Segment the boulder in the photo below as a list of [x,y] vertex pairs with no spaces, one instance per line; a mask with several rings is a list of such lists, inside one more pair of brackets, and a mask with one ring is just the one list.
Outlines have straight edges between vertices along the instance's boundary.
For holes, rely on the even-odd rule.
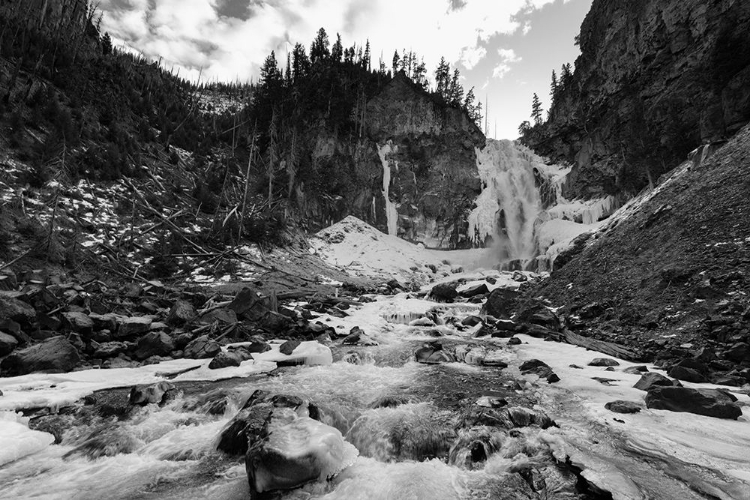
[[12,336],[2,332],[0,332],[0,357],[4,356],[11,353],[17,346],[18,342],[16,338]]
[[289,317],[282,314],[271,311],[269,311],[263,316],[262,316],[258,322],[260,327],[264,330],[271,333],[276,334],[284,332],[290,329],[294,326],[294,321]]
[[560,326],[560,321],[557,315],[541,302],[533,301],[529,304],[525,304],[519,311],[518,318],[519,321],[541,326],[553,330],[558,330]]
[[62,314],[63,322],[66,328],[74,332],[89,336],[93,331],[94,327],[94,322],[88,315],[81,312],[66,312]]
[[484,295],[489,293],[489,289],[485,282],[477,285],[472,286],[460,292],[460,296],[464,298],[470,298],[475,297],[480,295]]
[[364,332],[361,328],[354,326],[350,331],[349,335],[342,340],[342,345],[354,345],[371,346],[375,346],[379,344]]
[[296,396],[280,394],[274,395],[263,390],[255,390],[251,396],[247,399],[240,410],[221,432],[217,446],[218,450],[228,454],[236,456],[245,454],[250,446],[254,445],[260,438],[265,424],[274,408],[290,408],[296,411],[301,408],[303,413],[309,413],[310,404]]
[[482,314],[487,314],[497,318],[509,319],[515,311],[520,296],[520,292],[514,289],[502,288],[497,288],[491,292],[482,308]]
[[68,372],[80,363],[80,356],[75,347],[62,336],[56,336],[36,345],[20,350],[16,350],[6,357],[0,364],[0,371],[6,376],[22,375],[34,372],[44,372],[53,373]]
[[634,386],[634,388],[645,391],[648,391],[652,388],[658,386],[673,386],[674,384],[672,380],[659,373],[653,372],[649,372],[642,375],[640,379],[638,380]]
[[124,317],[118,318],[118,327],[114,337],[119,338],[129,338],[144,334],[150,331],[150,326],[153,321],[151,317],[144,316],[142,317]]
[[608,367],[619,366],[620,364],[619,362],[613,359],[609,358],[596,358],[588,363],[588,366],[604,367]]
[[238,316],[232,309],[226,308],[221,308],[219,309],[215,309],[204,314],[200,318],[200,322],[206,324],[211,324],[215,322],[226,324],[233,324],[238,322]]
[[217,369],[229,367],[235,367],[240,366],[243,361],[250,358],[249,354],[235,349],[234,351],[220,352],[212,359],[208,366],[209,369]]
[[616,400],[605,404],[605,409],[612,411],[612,412],[625,414],[636,413],[641,411],[641,407],[638,403],[629,401],[620,400]]
[[289,340],[280,345],[279,349],[280,353],[287,355],[291,355],[297,347],[301,344],[301,340]]
[[507,343],[509,345],[521,345],[522,343],[521,339],[517,337],[510,337]]
[[750,360],[750,345],[745,342],[739,342],[732,345],[729,349],[724,352],[724,356],[725,358],[738,363],[746,360]]
[[101,314],[92,313],[87,316],[93,321],[95,330],[108,330],[111,332],[117,330],[119,316],[113,313]]
[[[118,356],[121,353],[125,352],[127,349],[127,344],[123,342],[114,341],[112,342],[107,342],[101,343],[95,346],[92,356],[95,358],[100,358],[104,359]],[[93,347],[94,342],[92,342]]]
[[16,297],[19,295],[13,292],[0,292],[0,319],[8,319],[19,323],[22,325],[27,325],[34,321],[36,316],[36,312],[32,306]]
[[458,296],[457,287],[457,283],[442,283],[434,286],[430,293],[430,297],[436,300],[444,302],[451,302]]
[[196,312],[192,304],[183,300],[178,300],[171,307],[166,320],[169,325],[176,326],[182,326],[191,321],[196,317]]
[[695,383],[703,383],[708,381],[706,377],[701,373],[695,369],[677,365],[671,368],[668,373],[669,376],[679,380]]
[[639,366],[634,366],[628,367],[623,370],[623,373],[633,374],[638,375],[640,375],[646,372],[648,372],[648,368],[644,365],[637,365]]
[[191,341],[185,346],[183,354],[185,358],[197,359],[212,358],[218,354],[221,350],[221,346],[216,341],[212,340],[206,335],[197,338]]
[[136,386],[131,388],[129,399],[129,404],[134,405],[161,404],[165,402],[169,399],[169,392],[175,389],[174,385],[166,381],[162,381],[155,384]]
[[138,360],[143,360],[152,356],[168,356],[174,349],[174,344],[170,336],[164,332],[151,332],[138,339],[137,348],[134,355]]
[[442,345],[436,342],[432,342],[424,345],[415,352],[415,360],[420,363],[429,364],[435,364],[455,362],[456,358],[448,352],[442,350]]
[[521,364],[519,368],[522,374],[534,374],[546,380],[550,383],[558,382],[561,379],[552,371],[551,367],[542,361],[537,359],[530,359]]
[[247,319],[251,321],[256,321],[263,317],[270,309],[268,303],[268,299],[262,297],[252,289],[246,287],[241,290],[227,307],[236,313],[237,316]]
[[677,412],[687,412],[711,417],[731,419],[736,419],[743,414],[740,406],[736,404],[736,398],[726,391],[715,389],[699,389],[680,387],[652,387],[646,395],[646,408],[667,410]]
[[325,481],[353,463],[358,455],[357,449],[345,440],[337,429],[317,421],[307,416],[300,416],[289,408],[275,409],[264,427],[264,437],[248,449],[246,457],[246,470],[251,491],[251,497],[263,492],[296,488],[312,481]]

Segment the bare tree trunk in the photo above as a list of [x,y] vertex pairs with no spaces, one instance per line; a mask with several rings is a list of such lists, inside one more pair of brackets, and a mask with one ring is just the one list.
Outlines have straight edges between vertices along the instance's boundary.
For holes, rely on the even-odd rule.
[[240,225],[238,233],[238,243],[241,239],[244,225],[244,220],[247,197],[252,161],[254,155],[255,143],[256,142],[255,127],[254,129],[251,144],[250,154],[247,167],[242,201],[240,215]]

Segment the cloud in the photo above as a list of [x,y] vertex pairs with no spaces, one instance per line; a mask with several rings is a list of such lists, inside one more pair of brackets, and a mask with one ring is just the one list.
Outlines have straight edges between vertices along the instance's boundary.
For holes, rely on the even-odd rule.
[[337,32],[341,33],[345,46],[363,45],[368,37],[373,50],[373,59],[376,63],[381,53],[388,67],[394,50],[413,50],[423,57],[431,73],[442,55],[452,64],[461,64],[469,70],[489,55],[485,47],[492,37],[527,29],[522,16],[554,0],[451,0],[440,2],[427,0],[339,0],[333,9],[331,0],[101,0],[99,7],[105,14],[102,28],[110,33],[116,44],[123,45],[152,58],[162,58],[167,64],[184,68],[194,79],[201,70],[206,78],[225,80],[257,78],[260,66],[271,50],[276,50],[278,60],[285,60],[287,51],[298,41],[308,47],[320,27],[324,27],[333,42]]
[[496,78],[501,79],[512,69],[511,64],[520,62],[522,58],[516,55],[515,51],[512,49],[499,48],[497,52],[499,57],[500,62],[495,67],[493,70],[493,77]]
[[474,47],[465,47],[461,50],[460,61],[463,66],[468,70],[470,70],[480,62],[486,55],[487,51],[484,47],[480,46]]

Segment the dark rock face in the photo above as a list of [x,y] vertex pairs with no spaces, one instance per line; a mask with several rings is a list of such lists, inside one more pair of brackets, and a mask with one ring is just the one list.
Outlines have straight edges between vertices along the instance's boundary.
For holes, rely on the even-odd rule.
[[575,163],[564,193],[566,197],[597,197],[602,195],[633,194],[686,157],[687,153],[703,143],[723,140],[736,132],[750,119],[750,5],[746,2],[718,1],[710,4],[700,0],[664,1],[595,0],[581,27],[579,42],[582,53],[575,63],[575,74],[558,97],[549,122],[543,126],[542,134],[530,138],[529,143],[540,155]]
[[735,403],[736,399],[730,394],[724,391],[712,389],[696,389],[680,387],[655,387],[650,389],[646,397],[647,408],[668,410],[678,412],[688,412],[712,417],[732,419],[736,419],[742,415],[741,408]]
[[36,345],[20,350],[16,350],[3,360],[0,366],[0,371],[7,376],[21,375],[34,372],[42,372],[57,373],[71,371],[80,361],[80,356],[75,347],[62,336],[57,336]]
[[302,217],[310,223],[313,229],[320,229],[351,214],[384,232],[388,232],[387,205],[383,193],[385,180],[389,201],[395,209],[397,235],[412,242],[423,242],[430,247],[455,248],[471,246],[467,234],[467,216],[481,190],[476,161],[476,147],[484,147],[485,139],[480,129],[459,109],[440,106],[402,74],[398,74],[379,93],[368,101],[364,115],[365,125],[363,139],[355,143],[322,128],[306,135],[305,142],[319,171],[327,173],[329,184],[326,196],[303,185],[298,189],[296,198]]

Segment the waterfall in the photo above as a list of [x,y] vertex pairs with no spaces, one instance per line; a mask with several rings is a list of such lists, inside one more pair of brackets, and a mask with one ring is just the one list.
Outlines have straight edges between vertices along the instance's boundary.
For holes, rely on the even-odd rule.
[[[384,198],[388,232],[389,235],[397,236],[398,228],[398,214],[396,204],[391,201],[389,197],[389,192],[391,177],[391,173],[390,160],[386,157],[390,154],[395,153],[399,150],[397,146],[393,146],[392,141],[389,140],[384,146],[378,146],[378,152],[383,168],[383,196]],[[395,169],[398,170],[398,163],[394,160]]]
[[476,201],[476,207],[469,216],[469,235],[477,246],[492,246],[498,249],[501,264],[513,267],[528,267],[538,252],[534,231],[537,218],[542,210],[542,199],[534,178],[545,168],[543,160],[528,149],[508,140],[488,140],[483,150],[477,149],[477,164],[483,188],[482,192]]

